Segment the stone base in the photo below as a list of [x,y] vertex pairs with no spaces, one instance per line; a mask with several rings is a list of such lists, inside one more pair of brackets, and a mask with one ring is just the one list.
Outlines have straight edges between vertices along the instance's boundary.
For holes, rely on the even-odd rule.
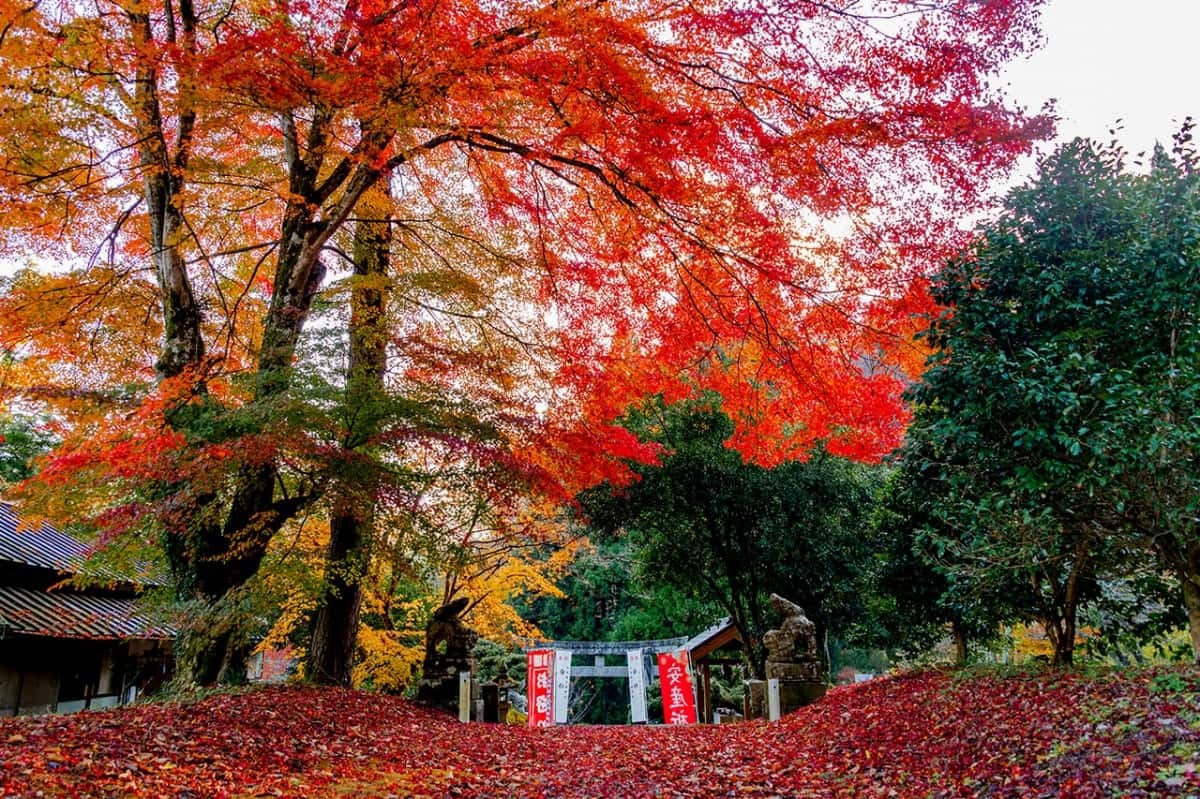
[[458,681],[457,677],[452,678],[444,677],[442,678],[423,678],[418,685],[417,698],[422,701],[444,709],[457,711],[458,699]]
[[780,680],[780,699],[781,713],[786,714],[806,705],[814,703],[824,696],[828,686],[824,681],[796,680]]
[[468,671],[472,674],[473,692],[475,692],[474,682],[475,664],[473,660],[443,666],[439,671],[426,673],[418,685],[417,699],[432,705],[457,713],[459,702],[459,672]]
[[[780,706],[781,714],[786,714],[806,705],[814,703],[824,696],[828,687],[824,680],[806,680],[780,679]],[[768,717],[767,693],[767,682],[759,680],[746,680],[746,691],[743,702],[743,715],[747,719]]]
[[743,701],[743,715],[746,719],[765,718],[767,714],[766,683],[760,680],[752,679],[745,681],[746,690]]
[[823,666],[819,660],[798,662],[782,662],[766,661],[765,670],[767,679],[773,679],[812,682],[824,682]]

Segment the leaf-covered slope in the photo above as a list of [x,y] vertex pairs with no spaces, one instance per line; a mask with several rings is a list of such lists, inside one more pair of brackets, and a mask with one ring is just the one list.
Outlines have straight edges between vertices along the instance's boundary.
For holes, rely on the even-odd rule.
[[0,796],[323,797],[327,796],[662,797],[756,796],[761,797],[1022,797],[1193,796],[1200,792],[1200,674],[1193,671],[1094,679],[1072,676],[955,681],[939,673],[903,677],[832,691],[825,700],[774,725],[760,722],[716,727],[580,727],[538,730],[460,723],[400,699],[331,689],[280,689],[211,698],[195,704],[162,704],[118,711],[0,721]]

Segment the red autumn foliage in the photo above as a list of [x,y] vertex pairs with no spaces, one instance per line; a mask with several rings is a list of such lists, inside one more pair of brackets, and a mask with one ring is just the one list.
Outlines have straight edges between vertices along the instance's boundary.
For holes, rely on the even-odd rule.
[[[389,331],[408,390],[468,397],[506,413],[518,455],[577,489],[621,473],[610,461],[630,453],[609,423],[644,396],[719,389],[740,430],[734,445],[767,465],[805,452],[820,440],[836,453],[872,461],[895,447],[902,428],[901,377],[920,363],[896,306],[928,303],[909,287],[963,243],[960,221],[979,210],[988,186],[1049,131],[1051,118],[1014,109],[991,84],[999,67],[1036,47],[1040,0],[827,2],[426,2],[143,3],[137,4],[0,1],[0,63],[11,76],[0,90],[0,212],[0,255],[70,266],[65,275],[31,268],[0,297],[0,345],[21,355],[0,389],[81,416],[80,396],[111,401],[121,388],[187,373],[211,393],[230,375],[277,370],[292,363],[317,295],[336,280],[337,262],[327,251],[358,218],[369,189],[387,174],[407,187],[394,198],[398,323]],[[106,453],[125,425],[105,404],[89,419],[106,430],[77,429],[74,446]],[[156,475],[162,458],[146,457],[145,472]]]
[[93,797],[422,796],[569,797],[720,796],[795,797],[1194,797],[1200,786],[1200,676],[1196,671],[1089,678],[1069,675],[958,680],[933,672],[834,689],[823,701],[775,723],[680,727],[575,727],[534,730],[459,722],[401,699],[332,689],[279,689],[214,697],[192,704],[158,704],[117,711],[0,721],[0,797]]
[[[0,402],[13,398],[57,420],[64,440],[25,489],[37,513],[102,529],[106,539],[164,541],[181,594],[207,608],[227,605],[257,572],[277,533],[301,514],[343,501],[349,477],[401,462],[405,495],[413,473],[455,484],[420,495],[470,495],[503,522],[527,515],[529,494],[563,503],[588,486],[631,478],[625,459],[649,461],[656,452],[613,424],[632,403],[717,391],[739,432],[729,443],[763,466],[804,455],[820,441],[834,454],[874,461],[898,445],[906,415],[900,395],[917,362],[903,313],[929,300],[911,287],[964,243],[961,221],[984,208],[988,187],[1051,130],[1052,117],[1015,108],[993,84],[1002,65],[1037,46],[1040,0],[735,1],[449,0],[42,2],[0,1],[0,258],[31,264],[0,287]],[[340,327],[354,324],[352,285],[386,294],[387,323],[375,331],[388,402],[340,402]],[[180,662],[182,678],[206,685],[236,672],[245,643],[224,631],[193,650],[208,664]],[[378,224],[391,231],[378,281],[357,281],[353,240]],[[416,505],[371,490],[353,505],[404,513]]]

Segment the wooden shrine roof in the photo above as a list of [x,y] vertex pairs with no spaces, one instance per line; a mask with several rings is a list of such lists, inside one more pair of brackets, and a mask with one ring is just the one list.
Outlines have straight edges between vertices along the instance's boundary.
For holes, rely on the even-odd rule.
[[688,649],[693,663],[706,658],[714,652],[733,642],[741,642],[741,636],[731,619],[727,617],[688,640],[683,647]]

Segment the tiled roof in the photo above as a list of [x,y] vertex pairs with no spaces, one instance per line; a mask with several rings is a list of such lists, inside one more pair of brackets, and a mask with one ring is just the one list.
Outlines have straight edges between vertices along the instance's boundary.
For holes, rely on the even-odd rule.
[[87,548],[83,543],[45,523],[38,528],[19,529],[20,520],[12,505],[0,501],[0,559],[32,566],[67,572],[78,572],[87,555]]
[[58,592],[37,591],[0,585],[0,632],[75,639],[170,639],[175,633],[166,626],[158,625],[137,612],[135,600]]
[[160,586],[166,584],[153,565],[142,560],[116,569],[87,561],[92,552],[88,545],[46,523],[38,527],[21,528],[19,515],[11,504],[0,500],[0,564],[6,561],[48,570],[89,576],[114,585],[122,585],[130,589],[140,586]]

